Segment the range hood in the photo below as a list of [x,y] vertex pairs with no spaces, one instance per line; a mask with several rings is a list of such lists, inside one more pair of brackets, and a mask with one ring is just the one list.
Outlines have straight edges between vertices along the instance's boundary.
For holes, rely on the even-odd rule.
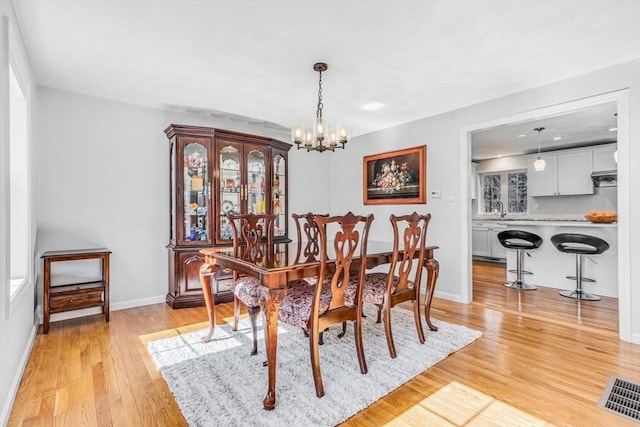
[[617,170],[610,170],[606,171],[600,171],[591,173],[591,178],[595,187],[613,187],[617,186]]

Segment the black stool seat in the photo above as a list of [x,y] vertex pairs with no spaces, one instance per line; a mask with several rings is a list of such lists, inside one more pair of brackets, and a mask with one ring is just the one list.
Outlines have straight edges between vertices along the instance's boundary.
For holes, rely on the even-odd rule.
[[574,233],[560,233],[551,237],[551,241],[558,251],[576,255],[576,276],[565,276],[569,279],[576,280],[576,290],[570,290],[560,291],[560,295],[581,300],[595,301],[600,300],[599,296],[585,292],[582,287],[582,282],[596,282],[592,279],[583,277],[582,259],[584,255],[598,255],[608,250],[610,246],[606,241],[596,236]]
[[552,236],[551,239],[552,243],[559,251],[573,254],[594,255],[601,254],[610,248],[609,244],[602,239],[595,236],[572,233],[562,233]]
[[522,279],[522,274],[533,274],[522,269],[524,251],[536,249],[542,245],[543,241],[539,235],[527,231],[519,230],[505,230],[498,233],[497,237],[502,246],[508,249],[516,249],[516,270],[511,272],[516,272],[516,280],[504,285],[508,287],[520,290],[534,290],[538,288],[534,285],[525,284]]
[[542,245],[543,241],[541,237],[533,233],[521,230],[506,230],[498,233],[497,237],[503,247],[510,249],[521,249],[526,250],[537,249]]

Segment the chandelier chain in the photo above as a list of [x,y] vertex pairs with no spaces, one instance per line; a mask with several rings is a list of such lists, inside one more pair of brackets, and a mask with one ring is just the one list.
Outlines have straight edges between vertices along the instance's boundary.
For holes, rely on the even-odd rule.
[[316,116],[321,119],[322,117],[322,111],[323,107],[322,98],[322,72],[320,69],[319,74],[319,81],[318,98],[317,111]]

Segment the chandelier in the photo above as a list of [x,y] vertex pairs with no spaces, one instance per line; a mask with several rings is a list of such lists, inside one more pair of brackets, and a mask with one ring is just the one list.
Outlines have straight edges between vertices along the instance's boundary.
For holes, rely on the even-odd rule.
[[545,169],[545,160],[540,158],[540,135],[541,131],[545,129],[544,127],[538,127],[540,128],[536,128],[533,130],[538,132],[538,156],[534,163],[534,167],[535,171],[544,171]]
[[343,148],[348,141],[349,137],[349,131],[348,127],[342,124],[338,124],[334,129],[330,129],[328,124],[324,120],[322,114],[323,110],[322,95],[322,73],[328,69],[328,64],[319,62],[313,65],[313,69],[319,73],[319,79],[318,100],[315,120],[312,129],[307,131],[303,122],[297,122],[292,125],[291,130],[291,141],[296,144],[297,149],[306,148],[307,152],[312,151],[322,152],[328,150],[333,151],[337,148]]

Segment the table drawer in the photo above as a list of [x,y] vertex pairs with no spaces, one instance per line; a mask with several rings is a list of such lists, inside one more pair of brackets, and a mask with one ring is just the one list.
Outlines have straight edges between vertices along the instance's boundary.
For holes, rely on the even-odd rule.
[[51,311],[63,311],[70,310],[92,306],[101,305],[103,302],[102,291],[96,291],[98,292],[85,293],[73,295],[68,295],[51,298],[51,302],[50,305]]

